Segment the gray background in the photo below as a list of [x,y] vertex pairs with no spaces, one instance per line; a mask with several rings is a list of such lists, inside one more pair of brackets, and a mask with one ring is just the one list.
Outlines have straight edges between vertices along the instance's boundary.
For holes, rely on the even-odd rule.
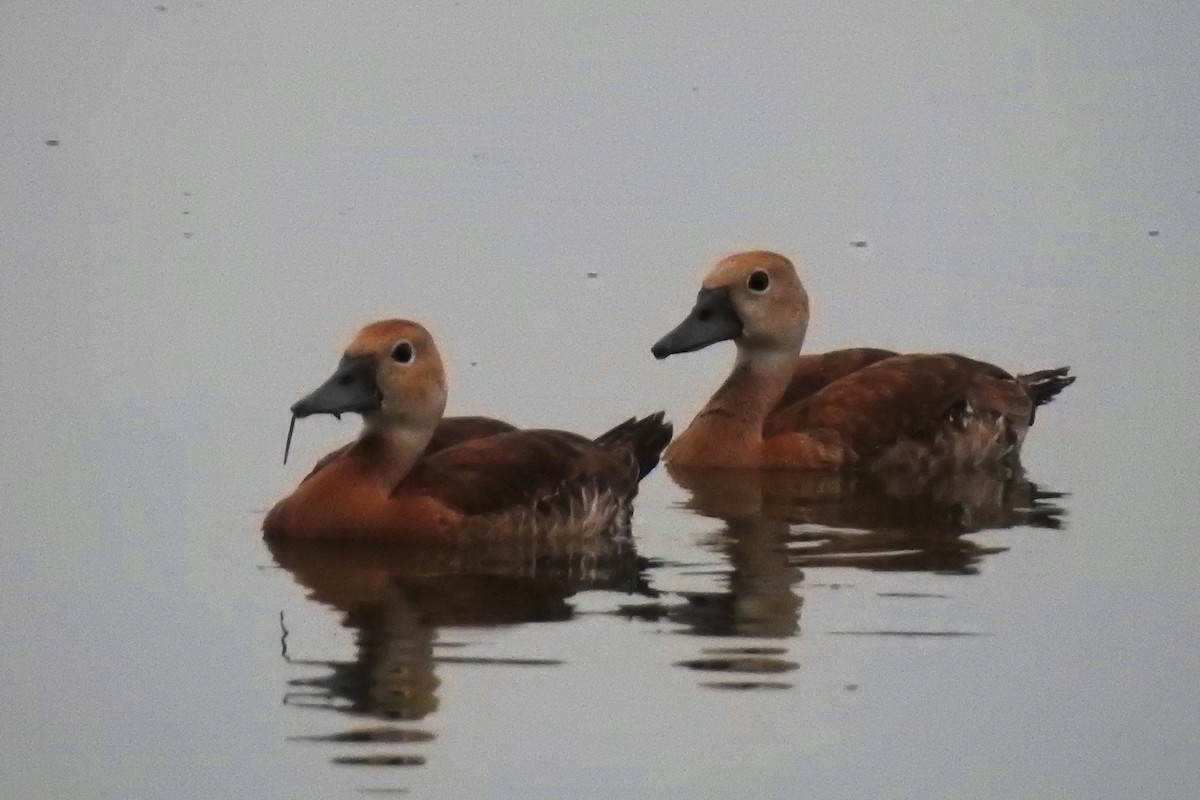
[[[0,788],[7,797],[334,797],[382,784],[427,797],[612,797],[1187,798],[1200,792],[1200,603],[1195,412],[1200,191],[1200,7],[1190,3],[579,4],[164,2],[5,3],[0,9],[0,488],[4,556],[0,561]],[[352,636],[272,564],[256,533],[261,512],[354,424],[316,421],[301,427],[289,466],[279,466],[288,404],[326,375],[352,330],[377,315],[406,315],[428,323],[448,360],[452,410],[597,433],[623,417],[662,408],[683,425],[729,366],[724,347],[656,364],[647,348],[683,315],[710,260],[755,245],[800,257],[815,310],[808,349],[860,344],[966,352],[1019,370],[1071,363],[1081,380],[1038,420],[1025,455],[1031,478],[1069,495],[1066,531],[1004,531],[972,537],[1007,549],[972,576],[808,571],[800,636],[781,641],[801,667],[787,692],[715,692],[672,664],[707,645],[668,623],[642,626],[605,614],[627,598],[599,593],[578,597],[572,622],[456,632],[486,653],[564,659],[556,669],[445,667],[425,768],[380,774],[330,765],[330,752],[285,740],[341,721],[278,703],[294,670],[278,659],[279,609],[308,651],[345,658]],[[641,553],[664,561],[650,579],[667,594],[718,589],[728,564],[707,539],[720,525],[677,508],[684,494],[660,471],[644,483],[634,530]],[[845,637],[831,631],[904,627],[964,629],[989,635],[954,639]],[[887,591],[949,593],[942,603],[888,603]]]

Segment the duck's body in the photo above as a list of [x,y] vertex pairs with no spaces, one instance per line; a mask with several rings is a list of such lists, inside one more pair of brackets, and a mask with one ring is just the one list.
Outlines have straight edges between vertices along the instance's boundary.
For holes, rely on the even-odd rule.
[[657,357],[691,351],[725,339],[734,339],[739,351],[733,371],[685,431],[668,447],[663,459],[681,466],[838,470],[853,469],[932,471],[970,469],[1015,460],[1037,408],[1072,382],[1065,368],[1015,376],[993,365],[955,354],[900,354],[876,348],[859,348],[799,356],[808,321],[808,298],[789,260],[773,253],[751,251],[723,260],[707,277],[693,313],[653,348]]
[[[566,431],[518,430],[505,423],[481,417],[440,418],[446,395],[442,366],[430,335],[414,322],[392,320],[365,327],[348,350],[341,367],[326,384],[292,408],[295,414],[361,412],[365,428],[356,441],[324,457],[295,491],[272,508],[262,525],[266,537],[384,541],[435,540],[474,530],[503,535],[506,530],[583,526],[600,528],[627,509],[641,479],[655,464],[672,431],[659,413],[639,421],[629,420],[593,441]],[[407,360],[398,363],[394,355],[398,350]]]

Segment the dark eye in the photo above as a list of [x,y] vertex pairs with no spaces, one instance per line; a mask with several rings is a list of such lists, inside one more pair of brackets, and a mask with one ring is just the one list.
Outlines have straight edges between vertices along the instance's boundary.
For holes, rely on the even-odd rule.
[[409,363],[413,360],[414,354],[413,346],[407,341],[401,341],[394,346],[390,354],[392,359],[397,362],[403,364]]
[[756,292],[763,292],[767,290],[770,284],[770,280],[768,274],[762,270],[756,270],[750,276],[746,284],[750,290]]

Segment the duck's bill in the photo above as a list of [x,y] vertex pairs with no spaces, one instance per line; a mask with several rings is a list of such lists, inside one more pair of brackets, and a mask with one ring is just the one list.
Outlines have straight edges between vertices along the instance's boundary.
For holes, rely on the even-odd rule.
[[339,417],[343,413],[362,413],[380,409],[382,404],[382,397],[375,378],[374,360],[368,356],[342,357],[335,373],[314,391],[292,405],[291,410],[294,416],[301,418],[316,414],[331,414]]
[[734,307],[728,288],[716,289],[703,289],[699,292],[696,303],[687,317],[674,329],[653,345],[652,352],[655,358],[662,359],[670,355],[695,351],[721,341],[739,338],[744,330]]

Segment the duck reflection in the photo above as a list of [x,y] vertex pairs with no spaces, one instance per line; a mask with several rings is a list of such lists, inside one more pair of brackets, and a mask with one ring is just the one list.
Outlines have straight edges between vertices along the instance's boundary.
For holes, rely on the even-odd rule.
[[[421,721],[436,710],[439,704],[437,666],[442,663],[552,665],[560,662],[550,659],[492,659],[458,654],[453,642],[438,641],[445,629],[461,626],[485,627],[569,619],[574,611],[567,598],[584,589],[603,589],[649,594],[643,573],[644,561],[636,554],[626,525],[580,537],[504,537],[491,541],[477,536],[442,547],[413,548],[337,542],[267,541],[275,561],[309,592],[309,598],[340,611],[343,625],[355,633],[355,656],[349,661],[299,659],[289,652],[285,626],[283,644],[285,659],[298,666],[326,668],[326,675],[292,679],[282,701],[286,704],[325,708],[383,720]],[[413,742],[433,738],[428,732],[374,726],[305,739],[347,742]],[[396,756],[407,764],[418,763],[408,756]],[[378,763],[379,755],[362,763]]]
[[[1062,494],[1041,489],[1018,471],[978,471],[931,477],[904,475],[844,475],[788,471],[708,470],[667,467],[672,479],[690,494],[684,506],[702,515],[723,519],[731,530],[759,523],[778,532],[772,540],[792,567],[851,566],[875,570],[920,571],[957,574],[974,574],[982,557],[1007,548],[983,546],[963,536],[978,531],[1022,526],[1054,529],[1061,528],[1063,510],[1055,502]],[[736,551],[730,550],[731,560],[738,570]]]
[[801,578],[801,573],[789,562],[781,547],[790,529],[786,522],[762,517],[741,516],[727,518],[723,529],[708,540],[708,546],[725,554],[732,568],[727,577],[728,585],[724,592],[684,592],[685,605],[674,610],[671,616],[699,634],[710,636],[784,637],[798,631],[798,616],[801,600],[791,589]]
[[[1007,548],[984,546],[964,536],[975,531],[1025,526],[1056,529],[1062,526],[1062,509],[1053,502],[1063,495],[1041,489],[1017,472],[977,472],[923,480],[910,476],[845,475],[807,472],[687,468],[667,465],[668,475],[689,494],[683,507],[725,523],[709,543],[729,559],[728,586],[721,592],[684,594],[685,602],[667,613],[699,635],[780,638],[798,634],[802,598],[795,593],[806,568],[834,566],[884,571],[922,571],[953,574],[975,574],[982,558]],[[798,665],[777,657],[786,651],[768,648],[705,648],[701,658],[679,663],[692,669],[758,673],[783,671]],[[782,688],[788,684],[754,680],[706,684],[723,688]]]

